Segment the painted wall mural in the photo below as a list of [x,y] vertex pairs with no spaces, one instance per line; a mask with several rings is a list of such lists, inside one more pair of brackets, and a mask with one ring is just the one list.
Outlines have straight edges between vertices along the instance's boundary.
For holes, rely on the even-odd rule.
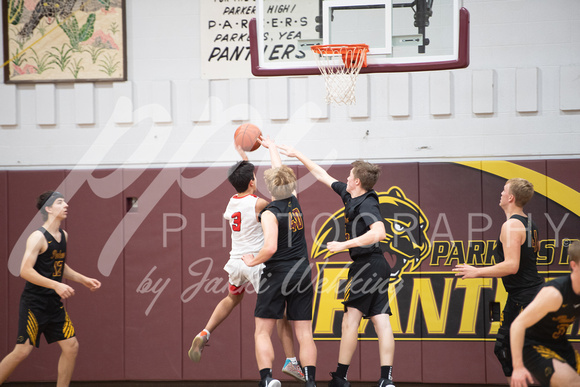
[[7,83],[68,82],[87,81],[122,81],[127,79],[126,48],[125,0],[2,0],[2,8],[4,20],[4,41],[5,79]]

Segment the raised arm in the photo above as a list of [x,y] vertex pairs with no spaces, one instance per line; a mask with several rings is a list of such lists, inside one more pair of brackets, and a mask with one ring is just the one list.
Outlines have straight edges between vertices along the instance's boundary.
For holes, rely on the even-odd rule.
[[277,145],[281,153],[289,157],[294,157],[304,164],[309,171],[314,175],[316,179],[329,187],[337,180],[331,176],[320,166],[305,156],[300,152],[293,148],[289,146],[283,145]]
[[243,160],[248,161],[248,158],[246,153],[240,145],[237,145],[236,148],[237,152],[238,152],[242,159]]
[[273,168],[278,168],[282,166],[282,162],[276,145],[272,139],[268,136],[260,136],[258,139],[261,145],[268,149],[270,154],[271,164]]

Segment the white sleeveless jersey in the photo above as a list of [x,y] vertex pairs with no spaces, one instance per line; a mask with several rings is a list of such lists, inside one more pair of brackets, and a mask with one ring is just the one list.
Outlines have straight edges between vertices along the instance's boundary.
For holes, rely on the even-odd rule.
[[223,217],[228,220],[230,225],[232,242],[232,247],[230,254],[230,259],[239,259],[245,254],[259,252],[263,245],[264,241],[263,233],[261,225],[257,219],[255,207],[258,197],[254,195],[248,195],[241,197],[235,195],[230,199]]

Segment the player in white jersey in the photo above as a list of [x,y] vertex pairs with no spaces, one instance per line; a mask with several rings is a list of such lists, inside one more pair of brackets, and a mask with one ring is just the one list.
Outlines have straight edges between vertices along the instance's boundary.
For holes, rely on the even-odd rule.
[[[258,220],[258,214],[268,205],[267,201],[254,195],[257,189],[253,163],[248,162],[244,152],[238,149],[244,160],[231,167],[228,172],[228,180],[236,190],[237,194],[231,197],[223,217],[229,221],[232,241],[232,248],[230,252],[230,257],[224,268],[229,276],[229,294],[217,304],[205,328],[194,339],[188,354],[192,361],[199,362],[201,358],[201,352],[208,341],[211,333],[226,319],[234,308],[241,302],[248,282],[253,284],[254,290],[258,290],[263,264],[256,267],[248,267],[241,259],[242,255],[249,253],[258,253],[262,247],[264,239],[262,228]],[[294,355],[294,341],[290,324],[285,318],[278,321],[278,332],[287,358],[282,371],[304,382],[304,376],[301,368]]]
[[264,199],[259,198],[252,194],[248,194],[244,195],[236,194],[230,200],[224,214],[224,218],[229,221],[231,231],[232,247],[229,260],[223,269],[229,274],[230,292],[236,293],[243,292],[243,287],[250,281],[256,291],[259,289],[259,281],[263,266],[249,267],[241,260],[242,255],[251,252],[259,252],[263,245],[264,239],[261,225],[258,221],[256,216],[267,203]]

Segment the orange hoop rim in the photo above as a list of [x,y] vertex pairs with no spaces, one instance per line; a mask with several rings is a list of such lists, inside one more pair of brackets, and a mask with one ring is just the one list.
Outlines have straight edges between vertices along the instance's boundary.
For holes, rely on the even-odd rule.
[[311,46],[311,50],[316,53],[321,55],[328,54],[336,54],[334,55],[343,54],[347,54],[351,52],[355,51],[360,54],[365,54],[369,52],[369,46],[366,44],[329,44],[325,45],[315,45]]

